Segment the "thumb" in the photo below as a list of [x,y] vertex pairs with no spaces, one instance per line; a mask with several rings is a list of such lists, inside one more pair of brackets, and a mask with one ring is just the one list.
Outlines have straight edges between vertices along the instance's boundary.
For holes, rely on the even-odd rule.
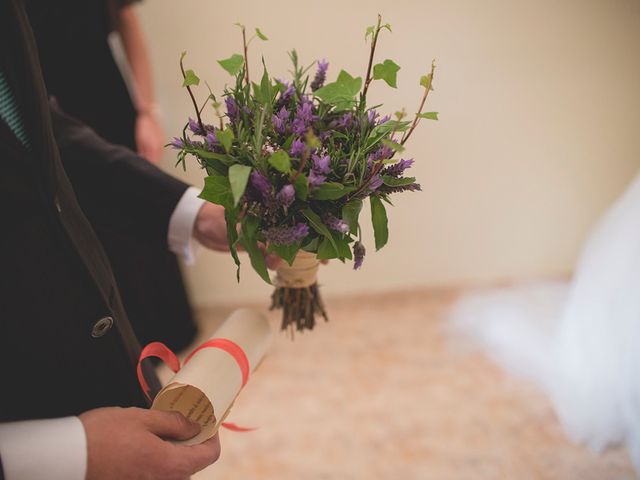
[[146,415],[145,424],[148,428],[150,432],[164,439],[182,440],[186,440],[191,438],[198,434],[201,430],[200,425],[185,418],[180,412],[174,411],[168,412],[156,410],[148,410]]

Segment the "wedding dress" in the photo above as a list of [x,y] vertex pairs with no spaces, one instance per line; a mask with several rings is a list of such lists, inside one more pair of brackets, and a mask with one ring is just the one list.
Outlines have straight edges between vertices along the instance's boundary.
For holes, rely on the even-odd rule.
[[559,418],[570,438],[600,451],[610,444],[626,444],[636,468],[640,472],[640,174],[601,219],[586,243],[571,284],[553,283],[470,295],[461,299],[452,312],[453,325],[484,347],[497,363],[518,374],[527,376],[541,386],[549,396]]

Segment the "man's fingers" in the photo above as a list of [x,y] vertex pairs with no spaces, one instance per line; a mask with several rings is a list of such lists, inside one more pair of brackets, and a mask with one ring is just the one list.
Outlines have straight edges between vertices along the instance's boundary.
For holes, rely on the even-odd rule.
[[144,421],[150,432],[155,434],[164,439],[185,440],[192,438],[200,432],[200,426],[196,423],[189,421],[180,412],[165,412],[157,410],[148,410],[146,415]]
[[208,440],[200,444],[188,446],[177,445],[175,448],[179,451],[178,455],[186,461],[189,466],[189,474],[194,474],[202,470],[217,461],[220,455],[221,448],[217,432],[216,435]]

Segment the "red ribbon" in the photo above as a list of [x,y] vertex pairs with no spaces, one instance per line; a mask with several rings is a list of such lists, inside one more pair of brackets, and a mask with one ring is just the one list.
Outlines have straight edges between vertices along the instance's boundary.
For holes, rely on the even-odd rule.
[[[137,366],[137,374],[139,382],[147,398],[151,401],[153,400],[150,395],[150,389],[143,374],[141,365],[143,360],[147,358],[154,357],[161,359],[176,374],[181,368],[180,362],[174,352],[161,342],[152,342],[143,348],[140,355]],[[240,369],[242,377],[242,387],[244,387],[248,381],[250,369],[249,362],[245,353],[239,345],[232,341],[224,338],[215,338],[205,342],[190,353],[183,362],[183,366],[199,351],[206,348],[218,348],[230,354],[237,363]],[[242,427],[233,423],[223,422],[222,426],[232,431],[245,432],[255,430],[255,428]]]

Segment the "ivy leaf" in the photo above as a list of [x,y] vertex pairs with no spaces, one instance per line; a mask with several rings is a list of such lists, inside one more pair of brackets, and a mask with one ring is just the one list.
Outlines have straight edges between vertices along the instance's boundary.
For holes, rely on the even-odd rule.
[[312,197],[316,200],[336,200],[343,197],[349,193],[355,190],[355,187],[350,186],[346,187],[340,183],[334,182],[327,182],[320,185],[313,193]]
[[375,65],[373,69],[373,78],[377,80],[380,79],[384,80],[387,84],[393,88],[397,88],[397,72],[401,69],[396,63],[389,59],[386,59],[383,63]]
[[420,85],[430,90],[433,90],[432,83],[433,73],[428,73],[430,74],[425,75],[420,78]]
[[231,189],[228,178],[224,176],[209,176],[205,178],[205,185],[202,192],[200,193],[199,197],[212,203],[220,205],[227,209],[227,208],[232,209],[234,204]]
[[317,256],[318,260],[328,260],[338,258],[339,254],[337,250],[332,243],[328,238],[324,238],[320,243],[318,247]]
[[287,152],[283,150],[278,150],[269,157],[268,162],[272,167],[279,171],[283,173],[289,173],[291,169],[291,161],[289,156]]
[[235,164],[230,167],[228,171],[228,175],[230,186],[234,201],[234,206],[237,206],[245,191],[252,167],[239,164]]
[[294,261],[298,251],[300,250],[301,242],[297,242],[291,245],[279,245],[271,244],[269,247],[269,251],[277,254],[281,258],[286,261],[290,265],[292,265]]
[[344,261],[344,259],[352,259],[352,254],[348,238],[336,232],[331,232],[333,240],[333,244],[328,238],[324,238],[319,244],[317,254],[317,258],[321,260],[338,258]]
[[375,26],[371,26],[367,27],[365,35],[365,42],[369,36],[373,36],[373,35],[375,32]]
[[355,97],[362,87],[362,77],[353,78],[349,73],[342,69],[336,81],[332,83],[328,84],[314,92],[313,94],[327,103],[331,103],[350,102]]
[[309,208],[304,209],[300,212],[306,217],[310,224],[313,229],[319,234],[329,239],[333,247],[337,250],[337,247],[331,233],[318,215],[314,211]]
[[352,199],[342,207],[342,219],[349,225],[350,233],[353,235],[357,235],[358,222],[359,216],[363,206],[363,203],[361,199]]
[[256,34],[261,40],[266,41],[268,40],[268,37],[267,37],[261,32],[259,28],[256,28],[255,30]]
[[193,70],[189,69],[185,71],[185,75],[182,86],[186,87],[194,85],[198,86],[200,82],[200,78],[195,74]]
[[230,57],[222,60],[218,60],[218,62],[223,69],[227,71],[230,75],[234,76],[238,74],[241,70],[244,64],[244,57],[239,54],[234,54]]
[[221,130],[217,130],[216,135],[218,139],[224,148],[226,152],[230,152],[232,144],[234,138],[234,134],[230,127],[225,128],[227,129]]
[[421,118],[433,120],[438,120],[438,112],[425,112],[417,115],[418,118]]
[[376,250],[379,250],[385,246],[388,240],[388,221],[386,212],[383,202],[376,196],[370,196],[372,226],[373,225]]
[[309,191],[308,181],[306,176],[304,174],[300,174],[296,179],[294,183],[293,182],[294,189],[296,193],[296,197],[301,200],[304,201],[307,199]]
[[382,179],[385,185],[392,187],[396,187],[409,185],[415,183],[416,179],[415,177],[398,178],[387,175],[382,175]]
[[262,251],[258,246],[257,235],[258,228],[260,223],[260,219],[254,215],[248,214],[242,219],[241,226],[241,231],[240,242],[249,255],[251,263],[254,269],[266,283],[271,284],[271,282]]

